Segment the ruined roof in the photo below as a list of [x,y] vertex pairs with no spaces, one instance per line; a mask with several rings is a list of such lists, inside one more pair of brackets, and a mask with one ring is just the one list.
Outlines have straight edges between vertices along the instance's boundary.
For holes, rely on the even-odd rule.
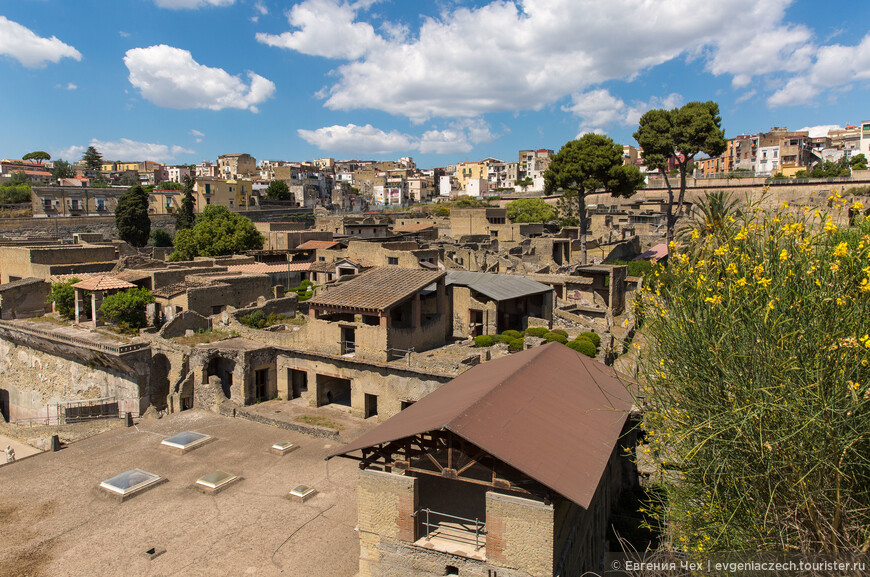
[[443,277],[445,272],[391,267],[376,267],[309,300],[309,305],[330,307],[364,309],[375,311],[382,311],[389,308]]
[[45,282],[45,281],[39,278],[33,277],[28,277],[6,283],[0,285],[0,292],[7,291],[5,290],[11,289],[37,284]]
[[335,241],[315,240],[309,240],[305,242],[296,246],[295,248],[303,250],[322,249],[329,249],[334,247],[340,243]]
[[70,273],[68,274],[55,274],[50,276],[49,280],[52,284],[59,283],[65,283],[73,279],[84,280],[97,276],[97,273]]
[[394,227],[392,231],[399,233],[416,233],[428,230],[434,228],[434,223],[419,223],[417,224],[408,224]]
[[487,297],[497,301],[509,300],[525,296],[540,294],[552,291],[552,287],[529,279],[522,276],[451,270],[447,274],[447,285],[454,285],[465,286]]
[[98,275],[74,284],[73,287],[78,289],[92,291],[101,291],[136,288],[136,285],[111,275]]
[[303,262],[261,263],[254,263],[238,265],[227,265],[228,272],[259,273],[259,274],[280,273],[284,273],[298,271],[307,271],[311,270],[313,262]]
[[563,345],[554,342],[475,366],[356,440],[330,454],[330,458],[435,430],[446,429],[472,443],[504,462],[583,507],[590,505],[602,475],[620,436],[632,405],[632,399],[622,379],[614,370]]
[[170,298],[180,294],[185,293],[188,289],[211,285],[215,283],[204,278],[200,279],[194,278],[189,278],[182,281],[161,287],[153,290],[152,295],[156,297],[165,298]]

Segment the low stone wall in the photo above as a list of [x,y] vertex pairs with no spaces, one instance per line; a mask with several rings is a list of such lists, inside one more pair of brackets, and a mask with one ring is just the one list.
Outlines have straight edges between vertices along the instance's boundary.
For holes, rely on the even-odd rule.
[[159,336],[165,339],[184,336],[187,330],[207,330],[211,328],[211,323],[209,319],[193,311],[182,311],[160,329]]
[[252,412],[248,411],[234,403],[228,401],[219,405],[218,412],[224,416],[243,419],[305,434],[334,441],[341,441],[337,430],[299,423],[293,423],[271,418]]

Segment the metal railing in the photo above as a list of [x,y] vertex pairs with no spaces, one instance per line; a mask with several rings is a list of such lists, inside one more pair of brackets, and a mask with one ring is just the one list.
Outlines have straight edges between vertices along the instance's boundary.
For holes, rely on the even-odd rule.
[[342,355],[347,354],[352,354],[356,352],[356,345],[355,341],[348,341],[345,340],[341,341],[337,341],[340,346],[340,350]]
[[[473,519],[465,518],[435,511],[428,508],[418,510],[411,514],[411,517],[419,520],[421,526],[426,528],[425,538],[428,542],[433,532],[431,528],[440,529],[438,537],[449,540],[454,540],[461,541],[455,533],[469,534],[474,533],[475,546],[475,550],[479,550],[486,544],[481,542],[481,537],[486,535],[486,523],[477,518]],[[459,528],[454,527],[444,526],[440,523],[431,524],[431,516],[434,516],[455,521],[459,521]],[[473,524],[473,529],[469,526]],[[453,535],[448,531],[453,531]]]

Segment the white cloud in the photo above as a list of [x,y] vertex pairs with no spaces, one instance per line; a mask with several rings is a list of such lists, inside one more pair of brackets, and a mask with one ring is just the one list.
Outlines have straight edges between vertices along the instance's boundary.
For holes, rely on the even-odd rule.
[[787,82],[783,87],[768,98],[768,104],[775,107],[780,106],[806,104],[812,102],[822,93],[829,90],[840,90],[854,82],[870,79],[870,33],[856,46],[831,45],[819,48],[811,65]]
[[158,7],[176,10],[185,9],[195,9],[207,6],[228,6],[234,4],[235,0],[154,0]]
[[437,129],[427,130],[419,137],[397,131],[386,132],[370,125],[360,126],[349,124],[345,126],[336,125],[313,130],[298,129],[298,134],[307,142],[325,151],[361,155],[416,151],[426,154],[447,154],[466,153],[472,151],[475,144],[492,141],[495,137],[487,123],[481,119],[462,119],[441,130]]
[[157,45],[146,48],[138,48],[127,51],[124,61],[129,71],[129,82],[139,89],[144,98],[159,106],[180,109],[201,108],[220,110],[227,108],[246,109],[258,113],[257,105],[272,97],[275,92],[275,84],[269,80],[252,72],[248,72],[249,84],[219,68],[213,68],[197,63],[189,51],[165,45]]
[[45,66],[47,62],[57,63],[63,58],[71,58],[79,62],[82,57],[81,53],[73,47],[64,43],[55,37],[47,38],[41,37],[25,27],[0,15],[0,55],[8,56],[17,60],[24,66],[30,68],[40,68]]
[[604,128],[613,125],[629,126],[636,125],[643,114],[649,110],[662,108],[669,109],[680,106],[683,102],[682,96],[676,93],[672,93],[662,98],[654,96],[647,101],[636,101],[629,105],[620,98],[613,96],[607,89],[598,89],[572,95],[572,104],[563,106],[563,110],[570,112],[581,119],[578,137],[589,132],[604,134]]
[[641,2],[634,0],[499,0],[475,8],[453,4],[436,18],[426,18],[417,30],[399,34],[381,33],[360,15],[361,7],[341,0],[305,0],[292,8],[288,16],[293,30],[277,35],[258,34],[260,42],[309,54],[347,60],[335,70],[336,80],[325,93],[327,107],[342,110],[375,108],[420,122],[432,117],[476,117],[490,112],[538,109],[574,93],[580,93],[612,79],[632,80],[647,69],[682,56],[699,60],[699,67],[715,74],[731,75],[736,86],[744,85],[759,75],[779,73],[794,74],[809,62],[814,49],[808,28],[785,23],[786,10],[793,0],[709,0],[700,11],[684,0]]
[[195,137],[195,141],[198,143],[201,143],[205,134],[200,131],[193,129],[190,132],[191,135]]
[[[117,141],[101,141],[93,138],[88,145],[94,146],[106,161],[122,160],[127,161],[140,161],[149,160],[161,162],[172,161],[180,154],[193,154],[195,151],[176,145],[169,145],[139,142],[124,138]],[[85,150],[84,146],[73,146],[59,152],[58,158],[66,158],[74,161],[80,159]]]
[[119,31],[119,36],[123,38],[127,38],[130,37],[130,33],[123,31]]
[[260,16],[268,15],[269,11],[267,7],[260,1],[257,1],[254,5],[255,15],[251,17],[250,16],[250,20],[256,24],[259,20]]
[[808,132],[810,138],[814,138],[827,136],[828,132],[832,130],[843,130],[842,126],[834,124],[829,125],[820,125],[803,127],[798,130],[799,132],[806,131]]
[[52,155],[55,160],[61,159],[65,159],[71,162],[78,161],[82,156],[86,148],[83,146],[72,146],[61,150],[52,151]]
[[75,90],[79,87],[77,85],[71,82],[70,82],[65,85],[59,84],[54,87],[58,88],[63,89],[71,91]]
[[354,22],[358,8],[363,7],[336,0],[306,0],[293,6],[286,15],[290,25],[297,29],[277,35],[258,33],[255,38],[263,44],[295,50],[304,54],[343,59],[357,59],[376,47],[383,47],[387,43],[376,34],[371,24],[359,22]]
[[306,142],[323,150],[339,152],[365,154],[386,154],[392,152],[411,149],[413,145],[412,138],[397,131],[385,132],[370,125],[360,126],[349,124],[345,126],[335,125],[312,130],[298,129],[298,133]]

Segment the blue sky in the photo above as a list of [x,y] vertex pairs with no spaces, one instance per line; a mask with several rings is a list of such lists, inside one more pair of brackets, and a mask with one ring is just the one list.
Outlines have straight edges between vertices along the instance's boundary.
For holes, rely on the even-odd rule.
[[108,159],[195,163],[224,153],[247,152],[259,159],[307,161],[316,157],[393,159],[410,154],[422,168],[487,157],[516,160],[519,148],[556,149],[585,131],[604,132],[622,144],[631,144],[638,117],[649,108],[670,107],[694,100],[718,101],[727,136],[761,131],[775,125],[793,129],[860,122],[870,118],[870,4],[864,0],[829,2],[797,0],[525,0],[492,2],[340,0],[6,0],[0,4],[0,110],[4,111],[0,157],[18,158],[32,150],[48,150],[55,158],[78,159],[86,146],[93,143]]

